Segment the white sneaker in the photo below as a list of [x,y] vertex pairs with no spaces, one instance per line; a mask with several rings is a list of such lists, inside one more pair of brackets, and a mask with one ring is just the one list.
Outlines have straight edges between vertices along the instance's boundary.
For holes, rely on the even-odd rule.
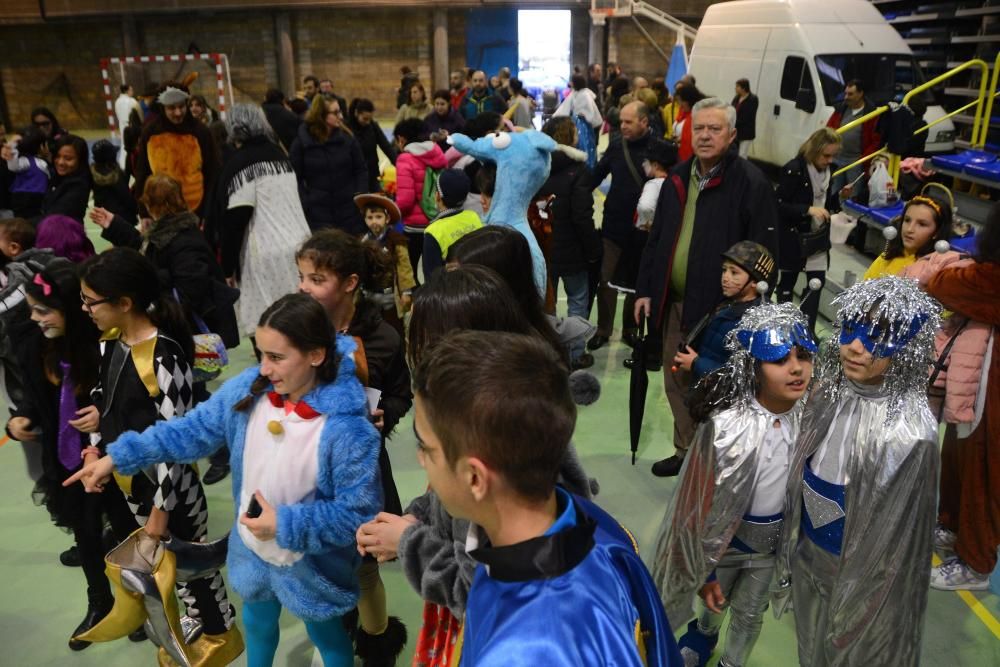
[[989,575],[976,572],[967,564],[956,556],[947,560],[937,567],[932,568],[930,575],[930,587],[939,590],[987,590],[989,586]]
[[935,526],[933,538],[934,548],[939,551],[954,552],[954,545],[957,540],[957,535],[939,524]]

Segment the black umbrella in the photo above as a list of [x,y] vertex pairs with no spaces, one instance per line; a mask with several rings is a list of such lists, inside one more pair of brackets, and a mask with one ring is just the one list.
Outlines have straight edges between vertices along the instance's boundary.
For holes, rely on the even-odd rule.
[[646,337],[645,333],[646,319],[645,314],[640,314],[638,325],[636,332],[637,340],[632,350],[632,362],[629,391],[629,418],[632,464],[635,465],[636,454],[641,430],[649,381],[646,368]]

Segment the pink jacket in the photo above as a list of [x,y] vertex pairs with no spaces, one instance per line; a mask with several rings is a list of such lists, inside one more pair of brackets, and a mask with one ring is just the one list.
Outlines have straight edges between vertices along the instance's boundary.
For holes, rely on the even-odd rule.
[[396,162],[397,182],[396,202],[401,212],[404,229],[422,231],[428,224],[428,220],[420,206],[423,191],[426,168],[440,170],[446,167],[445,154],[435,142],[426,141],[409,143],[399,155]]
[[[984,368],[984,361],[991,332],[991,326],[981,322],[970,320],[957,313],[946,318],[935,339],[935,361],[939,360],[949,342],[961,328],[928,396],[932,411],[943,422],[952,424],[973,423],[975,416],[975,403]],[[917,279],[921,286],[925,286],[932,276],[944,268],[961,267],[974,263],[972,259],[962,259],[958,252],[950,251],[946,253],[930,253],[904,269],[901,275]]]

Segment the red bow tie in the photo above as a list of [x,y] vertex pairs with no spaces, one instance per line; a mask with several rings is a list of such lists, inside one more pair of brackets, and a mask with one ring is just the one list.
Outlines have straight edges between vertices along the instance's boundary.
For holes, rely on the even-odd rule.
[[[286,408],[286,413],[293,412],[303,419],[310,420],[319,417],[320,413],[317,412],[310,406],[306,402],[301,400],[296,403],[289,401],[279,394],[272,391],[268,393],[268,398],[273,406],[279,408]],[[289,408],[285,406],[294,406]]]

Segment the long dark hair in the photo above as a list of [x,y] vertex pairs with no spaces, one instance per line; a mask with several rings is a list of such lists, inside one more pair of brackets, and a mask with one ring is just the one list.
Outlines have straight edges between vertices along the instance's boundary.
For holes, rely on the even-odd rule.
[[530,249],[526,240],[522,234],[506,226],[490,225],[479,229],[465,236],[453,245],[449,256],[461,264],[478,264],[493,269],[504,279],[531,325],[565,357],[567,353],[561,341],[543,311],[543,304],[534,282],[533,264]]
[[349,125],[357,132],[363,129],[357,119],[357,114],[367,112],[374,113],[375,107],[372,101],[366,98],[353,98],[349,105],[346,119]]
[[904,256],[904,249],[902,235],[902,225],[908,209],[914,205],[925,205],[933,211],[936,227],[935,232],[925,245],[916,251],[917,258],[933,252],[935,243],[940,240],[947,240],[951,234],[953,217],[951,203],[926,193],[910,199],[905,205],[901,215],[892,220],[891,225],[897,229],[897,235],[886,243],[886,248],[883,254],[885,259],[889,260]]
[[181,348],[189,364],[195,359],[192,335],[181,308],[167,288],[161,284],[156,267],[147,258],[131,248],[115,247],[92,257],[82,264],[80,279],[98,295],[111,301],[118,301],[126,297],[130,299],[136,312],[144,313],[155,326],[176,342]]
[[[54,162],[57,153],[63,146],[71,146],[76,153],[78,162],[76,171],[61,178],[67,178],[76,174],[83,172],[89,173],[89,149],[86,140],[76,135],[66,134],[55,141],[52,157]],[[54,181],[60,178],[57,174],[53,178]]]
[[57,339],[46,339],[43,351],[42,364],[48,375],[61,378],[60,360],[70,364],[70,376],[75,386],[75,394],[86,396],[97,383],[100,363],[98,343],[100,333],[89,316],[81,308],[79,277],[76,266],[68,260],[56,257],[38,275],[35,282],[25,283],[25,292],[42,305],[62,313],[65,323],[65,334]]
[[316,269],[332,272],[342,279],[354,274],[359,276],[359,287],[376,288],[383,283],[392,271],[391,257],[382,252],[378,246],[371,242],[365,242],[341,230],[335,229],[328,229],[317,232],[304,242],[296,253],[295,260],[306,259],[311,261]]
[[976,239],[976,261],[981,263],[988,262],[1000,264],[1000,202],[993,205]]
[[30,115],[31,122],[33,123],[36,116],[44,116],[51,121],[51,130],[49,136],[49,138],[53,140],[58,138],[62,135],[66,133],[66,130],[61,126],[53,112],[49,108],[42,106],[33,108]]
[[484,266],[469,264],[433,273],[415,295],[407,340],[407,355],[411,368],[416,368],[423,354],[450,331],[459,330],[497,331],[537,335],[503,278],[494,271]]
[[[258,327],[266,327],[274,330],[283,335],[293,347],[303,353],[319,349],[327,351],[324,362],[317,367],[317,377],[320,383],[326,384],[332,382],[337,378],[340,356],[336,350],[336,334],[322,306],[308,295],[298,293],[283,296],[266,309],[258,321]],[[236,411],[246,411],[255,401],[270,385],[270,381],[264,375],[258,375],[250,387],[250,393],[234,405]]]

